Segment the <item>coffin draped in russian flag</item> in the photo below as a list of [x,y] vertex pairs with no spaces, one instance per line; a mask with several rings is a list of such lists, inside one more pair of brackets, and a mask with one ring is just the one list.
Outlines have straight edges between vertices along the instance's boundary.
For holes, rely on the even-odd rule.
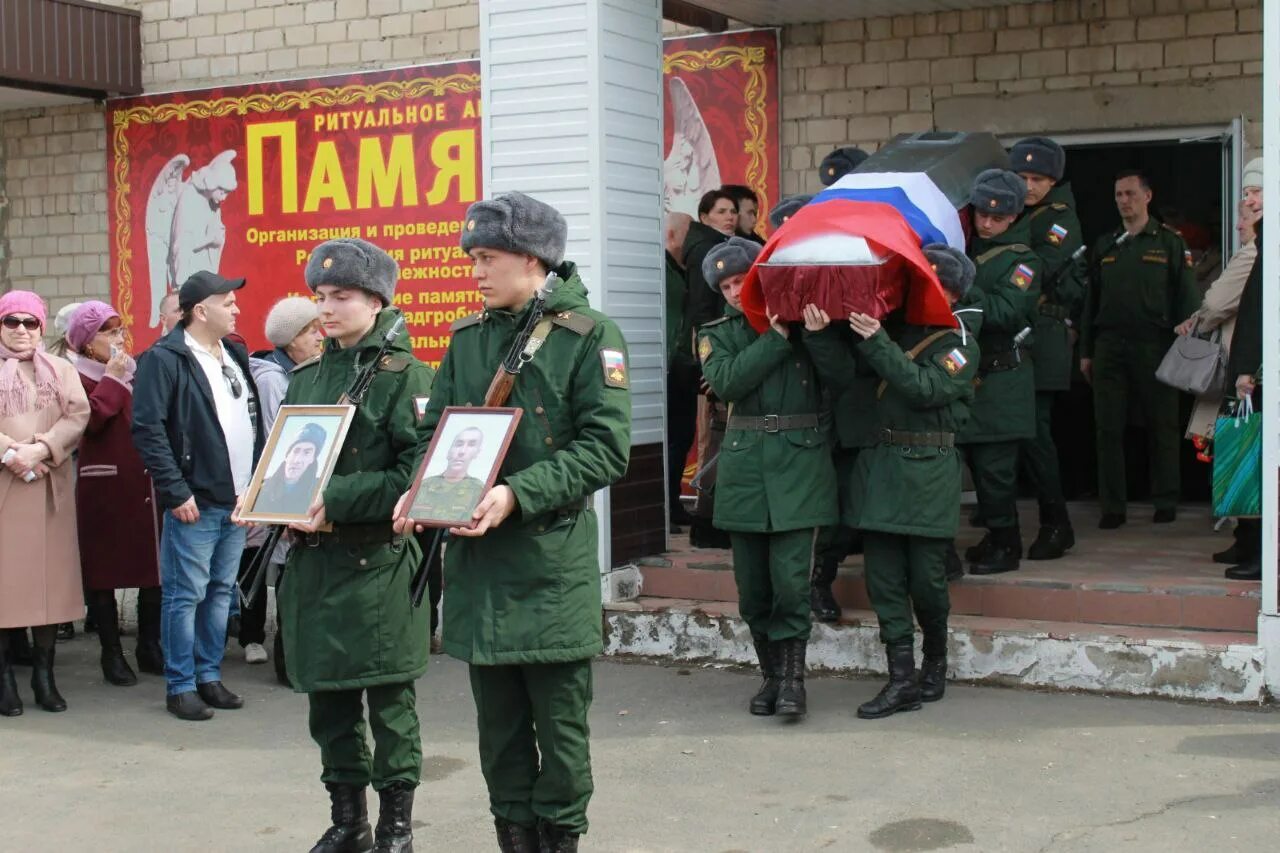
[[992,134],[927,132],[897,137],[851,172],[813,198],[775,231],[746,277],[742,298],[744,312],[755,329],[766,330],[770,312],[785,321],[801,321],[803,305],[816,304],[837,320],[857,311],[879,318],[905,305],[907,322],[923,325],[955,326],[949,300],[921,249],[930,243],[945,243],[963,252],[966,248],[968,214],[962,216],[973,180],[986,168],[1009,168],[1004,149]]

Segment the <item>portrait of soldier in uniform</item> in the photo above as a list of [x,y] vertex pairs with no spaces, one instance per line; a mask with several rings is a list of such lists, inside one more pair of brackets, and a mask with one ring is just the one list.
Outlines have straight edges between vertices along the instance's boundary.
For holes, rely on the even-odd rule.
[[506,410],[491,412],[450,412],[451,422],[437,433],[439,440],[427,455],[418,490],[412,502],[412,516],[417,520],[466,525],[471,522],[473,512],[496,477],[514,422]]

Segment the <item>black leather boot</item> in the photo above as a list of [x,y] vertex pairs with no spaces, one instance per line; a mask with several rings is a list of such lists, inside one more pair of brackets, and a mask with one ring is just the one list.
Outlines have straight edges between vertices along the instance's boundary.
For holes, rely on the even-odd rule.
[[101,667],[104,678],[109,684],[120,686],[131,686],[137,684],[137,677],[124,658],[120,637],[118,611],[113,593],[96,591],[92,595],[89,611],[94,617],[101,646]]
[[964,556],[966,560],[971,563],[977,562],[985,557],[993,548],[993,540],[992,531],[988,531],[984,536],[980,542],[966,549]]
[[751,714],[765,716],[774,715],[780,683],[778,668],[776,644],[770,642],[766,635],[752,633],[752,636],[763,680],[757,692],[750,700],[749,709]]
[[373,837],[367,814],[366,793],[364,786],[326,783],[331,802],[331,826],[311,849],[311,853],[367,853],[373,848]]
[[886,654],[889,672],[889,681],[874,698],[858,707],[857,716],[863,719],[877,719],[887,717],[897,712],[918,710],[922,707],[920,688],[916,681],[914,665],[914,651],[911,642],[886,646]]
[[970,573],[974,575],[988,575],[1014,571],[1019,568],[1022,551],[1021,535],[1017,527],[1011,528],[997,528],[990,531],[992,546],[988,553],[970,566]]
[[956,549],[954,542],[949,542],[944,557],[944,569],[945,577],[948,582],[954,581],[964,577],[965,573],[964,566]]
[[777,701],[775,707],[776,713],[781,716],[799,717],[807,714],[807,697],[804,683],[808,638],[795,638],[774,643],[776,659],[780,671],[780,680]]
[[33,649],[32,675],[31,684],[37,704],[44,710],[51,712],[61,712],[67,709],[66,701],[58,692],[54,678],[55,648],[51,645],[44,649],[38,643]]
[[1074,535],[1065,504],[1048,504],[1041,507],[1040,519],[1041,523],[1037,538],[1027,551],[1027,560],[1052,560],[1061,558],[1075,543]]
[[540,821],[539,828],[539,853],[575,853],[578,849],[579,835],[562,828]]
[[379,819],[376,826],[374,852],[379,853],[413,853],[413,839],[411,823],[415,788],[403,782],[397,782],[378,792],[380,803]]
[[0,715],[11,717],[22,715],[24,708],[17,687],[14,671],[5,654],[0,651]]
[[841,614],[841,609],[833,594],[832,585],[838,574],[838,559],[825,558],[815,563],[814,570],[811,580],[810,597],[811,611],[818,621],[829,623],[837,622]]
[[923,656],[919,672],[920,697],[923,702],[933,702],[942,699],[945,692],[947,668],[947,635],[945,631],[931,631],[925,633],[923,648]]
[[540,847],[538,830],[534,827],[527,827],[496,817],[494,822],[500,853],[538,853]]
[[155,587],[154,592],[146,590],[140,592],[138,603],[138,632],[136,654],[138,669],[144,673],[163,676],[165,667],[161,641],[161,606],[159,589]]

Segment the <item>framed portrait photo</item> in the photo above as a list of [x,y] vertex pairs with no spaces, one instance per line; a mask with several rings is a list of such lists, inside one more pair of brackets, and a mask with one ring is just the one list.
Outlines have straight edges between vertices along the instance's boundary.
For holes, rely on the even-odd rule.
[[417,524],[434,527],[470,527],[474,525],[472,513],[485,494],[493,487],[523,411],[517,408],[448,407],[443,412],[425,457],[412,485],[409,516]]
[[259,523],[286,524],[309,519],[308,509],[320,495],[331,476],[354,415],[355,407],[350,405],[287,405],[281,407],[245,496],[240,515],[245,520]]

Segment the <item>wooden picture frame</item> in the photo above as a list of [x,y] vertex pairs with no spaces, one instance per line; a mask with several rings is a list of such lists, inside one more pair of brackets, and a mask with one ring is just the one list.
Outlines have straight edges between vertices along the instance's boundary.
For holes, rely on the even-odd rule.
[[[355,407],[350,405],[287,405],[280,408],[243,501],[239,517],[253,523],[286,525],[309,520],[308,509],[321,494],[332,474],[355,413]],[[304,469],[296,471],[297,465],[305,465]]]
[[473,527],[475,523],[471,515],[477,504],[494,485],[523,413],[520,408],[476,407],[450,406],[443,411],[426,454],[411,485],[408,516],[416,524],[429,527]]

